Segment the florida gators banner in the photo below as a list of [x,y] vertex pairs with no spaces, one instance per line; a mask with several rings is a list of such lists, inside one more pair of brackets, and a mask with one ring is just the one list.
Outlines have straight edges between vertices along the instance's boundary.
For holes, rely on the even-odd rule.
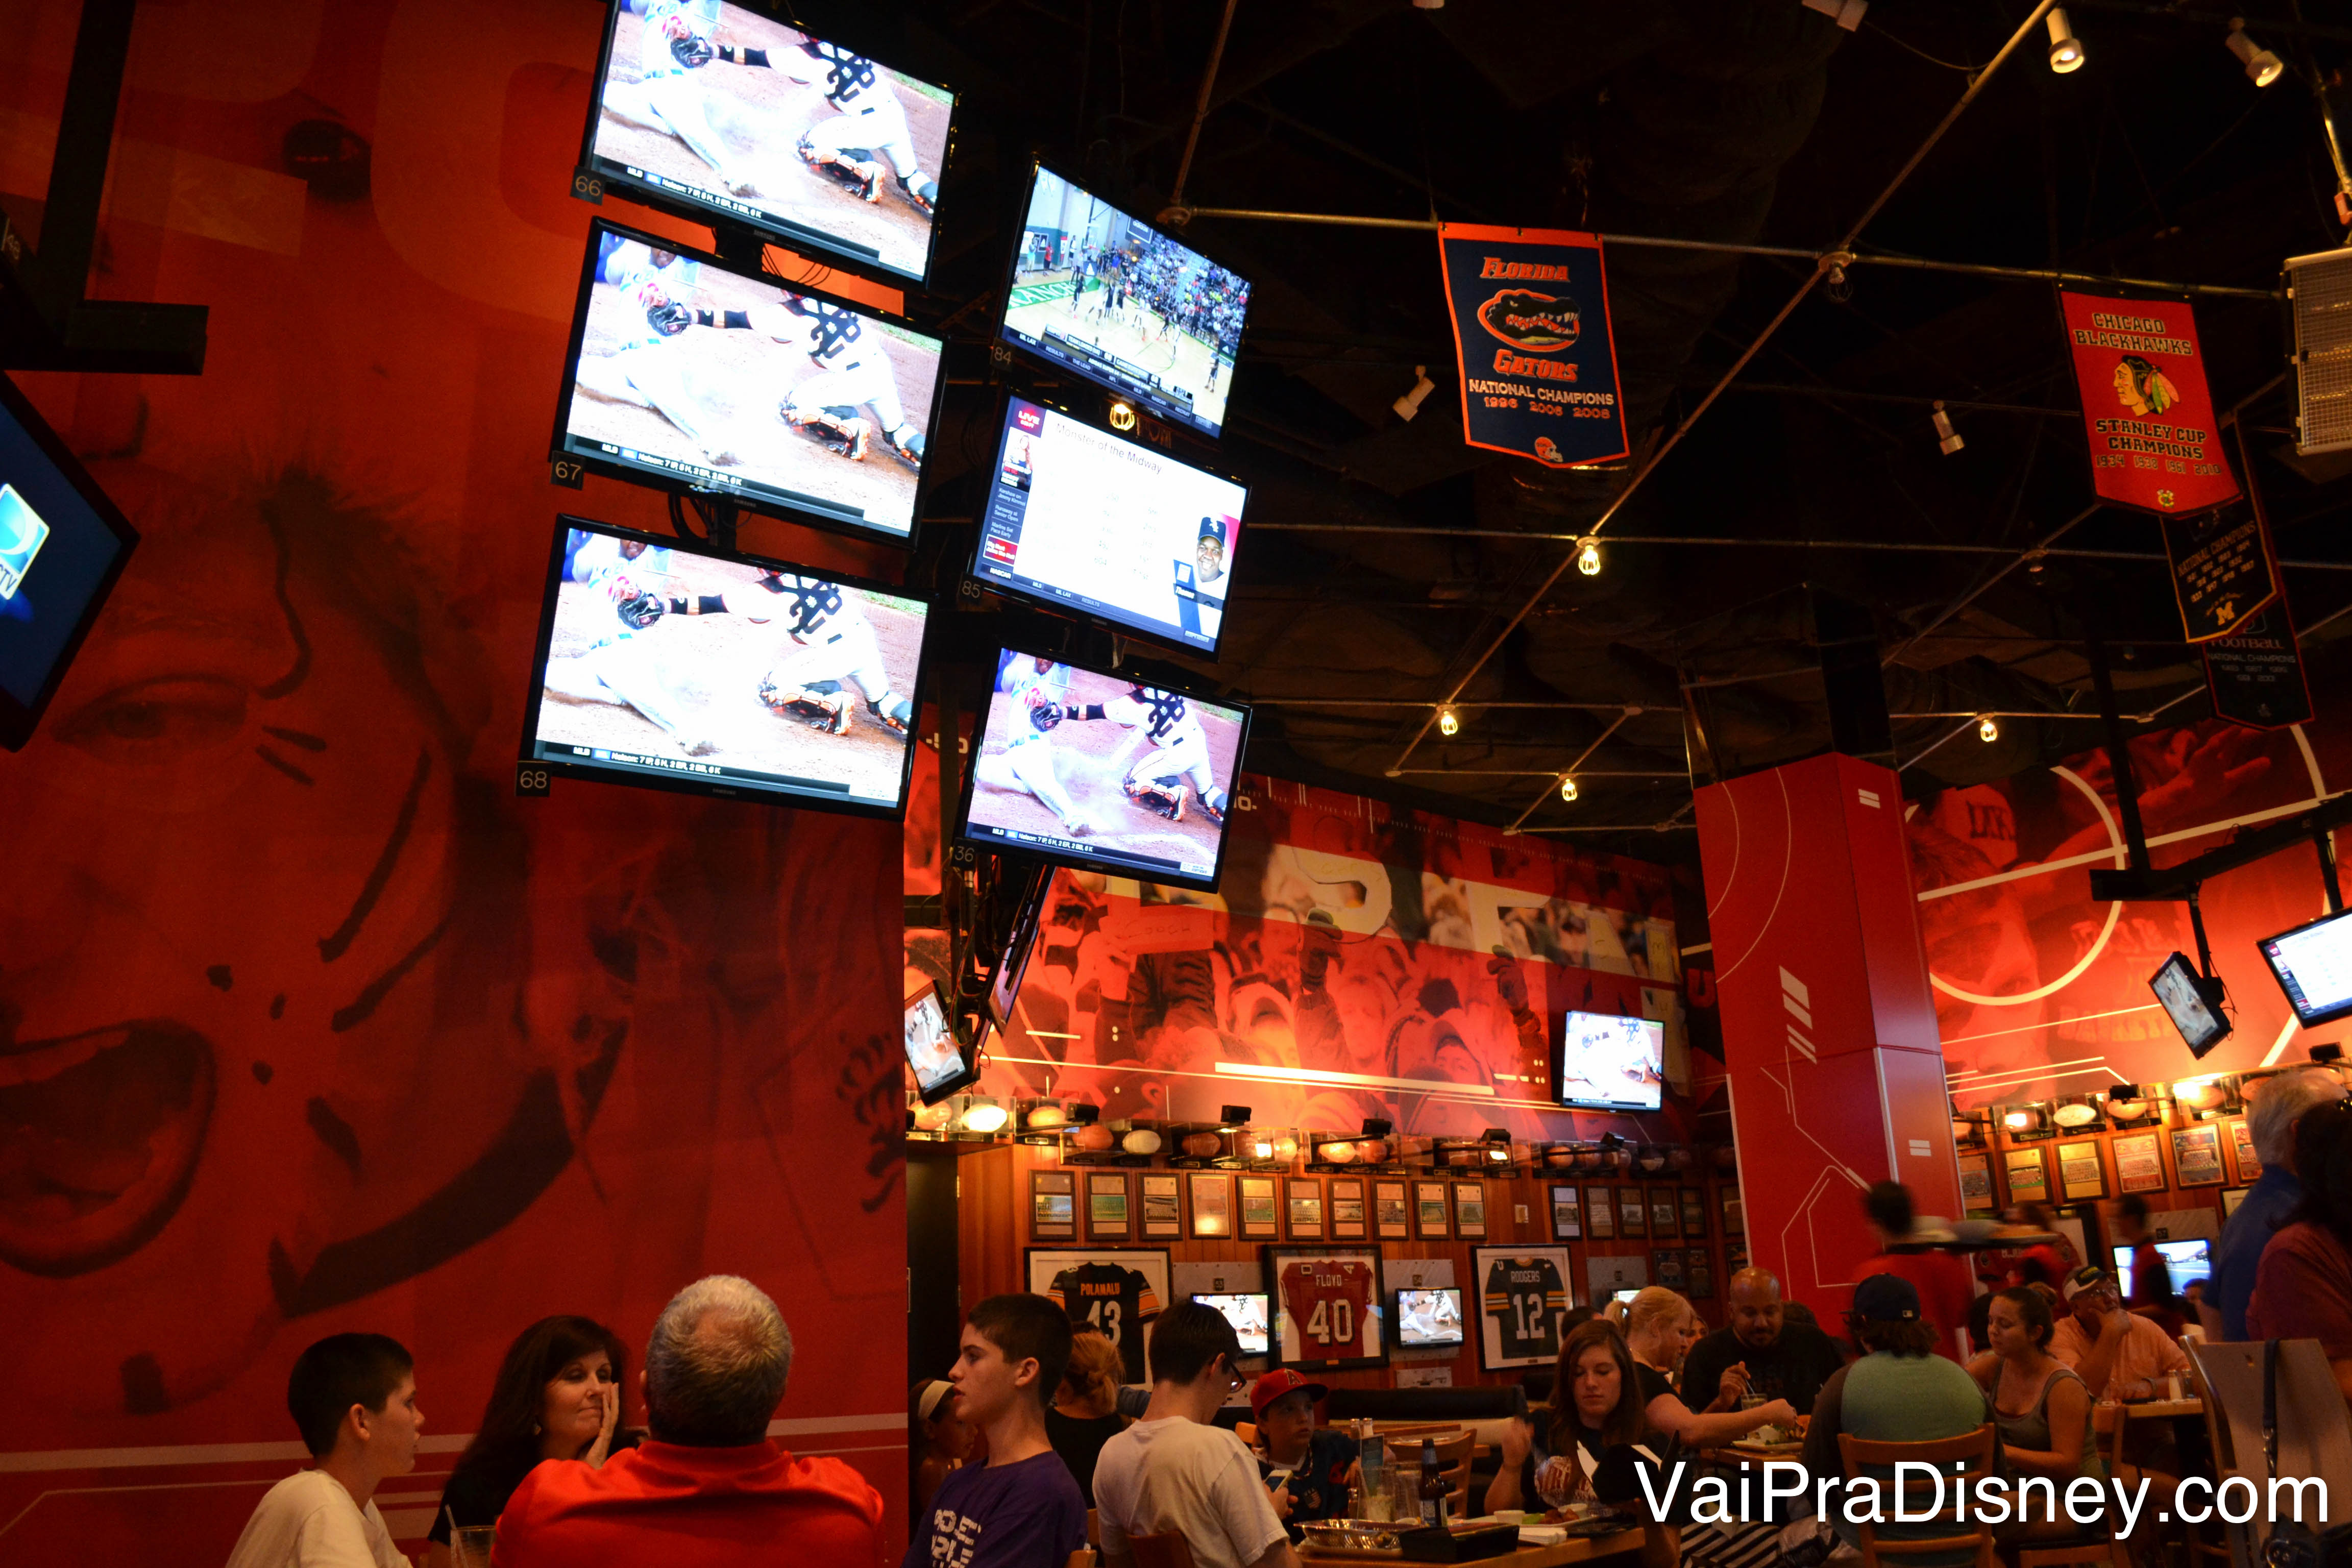
[[1442,260],[1457,344],[1465,440],[1473,447],[1525,456],[1552,467],[1570,467],[1623,457],[1628,448],[1620,403],[1601,240],[1596,235],[1486,226],[1442,225],[1439,231]]
[[2115,298],[2060,289],[2061,309],[2085,421],[2095,492],[2103,501],[2161,514],[2180,515],[2210,509],[2238,498],[2240,489],[2220,447],[2217,416],[2207,384],[2192,309],[2187,300]]

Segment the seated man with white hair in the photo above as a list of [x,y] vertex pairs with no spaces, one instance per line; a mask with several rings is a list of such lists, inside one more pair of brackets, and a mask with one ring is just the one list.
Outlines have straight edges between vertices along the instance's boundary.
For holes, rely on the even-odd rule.
[[882,1562],[881,1497],[855,1469],[835,1458],[796,1458],[767,1438],[767,1428],[784,1390],[793,1351],[789,1331],[772,1300],[748,1280],[714,1275],[689,1285],[668,1302],[651,1333],[643,1377],[650,1437],[637,1448],[615,1455],[599,1469],[575,1461],[544,1461],[518,1487],[499,1520],[495,1568],[567,1568],[584,1563],[699,1568],[766,1563],[877,1565]]

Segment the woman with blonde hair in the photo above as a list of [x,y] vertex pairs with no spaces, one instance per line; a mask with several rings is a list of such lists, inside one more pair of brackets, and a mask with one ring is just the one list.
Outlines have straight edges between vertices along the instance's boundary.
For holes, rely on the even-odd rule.
[[1055,1452],[1061,1457],[1091,1508],[1093,1504],[1092,1484],[1097,1460],[1103,1445],[1129,1423],[1115,1411],[1122,1368],[1120,1351],[1107,1336],[1088,1327],[1074,1332],[1070,1356],[1054,1402],[1045,1414],[1045,1434]]
[[1746,1436],[1764,1426],[1794,1426],[1800,1414],[1784,1399],[1773,1399],[1749,1409],[1701,1413],[1690,1410],[1675,1390],[1672,1374],[1690,1342],[1685,1331],[1696,1315],[1689,1302],[1674,1290],[1655,1286],[1643,1289],[1629,1306],[1624,1331],[1643,1402],[1646,1429],[1691,1447],[1713,1447]]

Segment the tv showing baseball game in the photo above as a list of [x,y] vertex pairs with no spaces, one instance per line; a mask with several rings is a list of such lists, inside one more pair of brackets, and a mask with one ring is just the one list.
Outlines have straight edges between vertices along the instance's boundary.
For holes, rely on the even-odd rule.
[[26,743],[127,563],[138,538],[131,525],[16,385],[0,375],[0,747],[16,752]]
[[526,714],[524,760],[552,773],[878,816],[902,815],[911,769],[914,702],[929,607],[876,584],[572,517],[561,517],[555,530]]
[[1268,1298],[1265,1292],[1192,1293],[1190,1300],[1213,1308],[1234,1326],[1243,1357],[1264,1356],[1269,1350]]
[[1555,1075],[1556,1099],[1563,1106],[1599,1110],[1657,1110],[1661,1108],[1664,1025],[1659,1020],[1570,1011],[1565,1016],[1559,1068]]
[[1395,1293],[1396,1345],[1400,1349],[1462,1346],[1465,1342],[1462,1312],[1462,1291],[1457,1288],[1402,1289]]
[[554,458],[657,489],[707,493],[744,506],[900,545],[911,540],[929,434],[938,424],[943,342],[867,310],[678,247],[675,242],[599,221],[593,224],[578,294],[553,443]]
[[739,226],[778,244],[891,279],[924,282],[934,250],[934,209],[951,138],[956,96],[947,89],[751,7],[715,0],[612,0],[580,162],[580,179],[700,223]]
[[905,1056],[919,1095],[924,1104],[933,1104],[969,1085],[978,1077],[976,1063],[963,1052],[955,1040],[937,985],[927,986],[905,1005]]
[[1148,412],[1211,438],[1221,436],[1251,284],[1186,245],[1039,164],[1034,168],[999,330],[1003,342],[1131,400]]
[[1023,650],[1004,649],[998,654],[993,690],[967,771],[956,832],[963,843],[1158,883],[1213,891],[1226,847],[1227,815],[1244,749],[1249,709]]
[[1217,649],[1247,489],[1234,480],[1087,425],[1048,406],[1016,396],[1008,398],[986,508],[976,538],[971,574],[990,589],[1052,609],[1077,612],[1190,651],[1213,655]]

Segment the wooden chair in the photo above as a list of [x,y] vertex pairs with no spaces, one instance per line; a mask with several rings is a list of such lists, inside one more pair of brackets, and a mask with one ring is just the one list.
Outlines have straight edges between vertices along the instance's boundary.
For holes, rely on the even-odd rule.
[[1129,1547],[1138,1568],[1194,1568],[1194,1561],[1187,1542],[1181,1533],[1173,1531],[1158,1535],[1129,1537]]
[[1088,1546],[1099,1552],[1101,1538],[1100,1533],[1098,1510],[1095,1509],[1088,1509],[1087,1518],[1087,1531],[1086,1537]]
[[1406,1436],[1385,1430],[1381,1434],[1391,1467],[1402,1467],[1402,1473],[1419,1475],[1423,1442],[1433,1438],[1440,1468],[1449,1487],[1448,1509],[1452,1518],[1470,1517],[1480,1510],[1469,1507],[1469,1482],[1475,1434],[1454,1426]]
[[1256,1449],[1259,1432],[1255,1424],[1249,1422],[1239,1422],[1234,1428],[1236,1436],[1245,1447]]
[[[1948,1439],[1913,1443],[1873,1442],[1841,1432],[1839,1441],[1844,1472],[1850,1477],[1863,1473],[1865,1467],[1884,1468],[1890,1478],[1903,1474],[1892,1468],[1904,1461],[1927,1463],[1944,1477],[1963,1481],[1971,1490],[1993,1471],[1994,1427],[1989,1423],[1968,1435]],[[1991,1526],[1979,1516],[1967,1531],[1919,1540],[1880,1540],[1875,1524],[1861,1522],[1858,1545],[1865,1568],[1884,1568],[1886,1561],[1964,1551],[1971,1552],[1975,1568],[1996,1568]],[[1921,1483],[1906,1479],[1900,1494],[1907,1500]],[[1921,1488],[1916,1501],[1922,1505],[1935,1494]]]
[[2105,1539],[2090,1538],[2075,1542],[2038,1547],[2021,1545],[2017,1553],[2018,1568],[2058,1568],[2069,1564],[2107,1564],[2114,1568],[2131,1568],[2130,1559],[2122,1542],[2110,1536]]

